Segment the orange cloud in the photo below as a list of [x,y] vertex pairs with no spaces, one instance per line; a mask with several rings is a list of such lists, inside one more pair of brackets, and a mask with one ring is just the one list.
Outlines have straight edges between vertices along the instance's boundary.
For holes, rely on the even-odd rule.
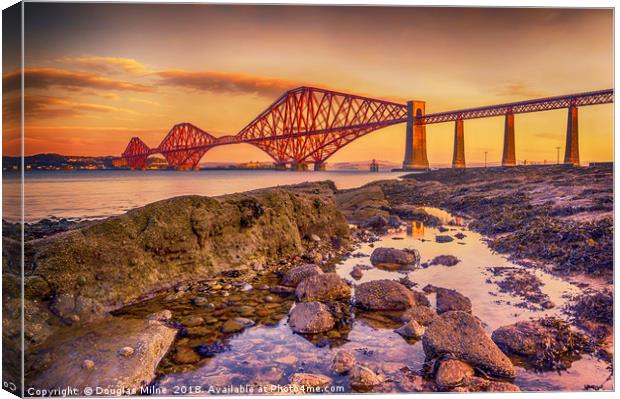
[[176,70],[157,71],[155,74],[161,78],[160,84],[171,86],[183,87],[201,91],[205,91],[219,93],[242,94],[254,94],[267,97],[272,97],[277,96],[290,89],[303,85],[301,82],[284,79],[258,76],[247,74],[222,72],[216,71],[198,71]]
[[506,84],[500,88],[498,92],[498,96],[502,96],[514,98],[531,98],[544,97],[545,95],[543,91],[533,89],[521,82],[515,82]]
[[[56,68],[27,68],[25,71],[25,85],[27,89],[47,89],[51,87],[59,87],[75,91],[82,91],[85,89],[91,89],[144,92],[153,91],[152,87],[141,84],[107,78],[94,73],[68,70]],[[7,73],[3,77],[3,86],[5,91],[19,90],[21,86],[21,75],[19,70]]]
[[80,57],[65,57],[58,60],[61,62],[68,65],[76,65],[81,67],[85,67],[91,70],[97,71],[101,73],[114,73],[123,72],[140,75],[149,73],[149,71],[145,65],[134,59],[128,58],[112,57],[90,56],[82,56]]

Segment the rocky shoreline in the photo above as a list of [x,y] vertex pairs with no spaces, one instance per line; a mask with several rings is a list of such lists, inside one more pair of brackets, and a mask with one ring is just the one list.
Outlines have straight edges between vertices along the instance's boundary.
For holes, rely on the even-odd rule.
[[[60,380],[83,389],[90,384],[135,390],[146,386],[169,387],[177,374],[192,371],[226,351],[229,340],[254,326],[276,326],[285,321],[290,329],[317,347],[344,343],[356,317],[393,330],[409,343],[421,342],[427,359],[422,369],[395,368],[369,362],[350,350],[340,349],[329,361],[330,375],[303,371],[295,359],[283,359],[279,366],[261,365],[255,385],[275,384],[286,379],[292,386],[324,387],[341,382],[357,392],[466,391],[517,391],[515,363],[526,362],[542,370],[563,370],[580,354],[590,353],[611,363],[613,314],[612,277],[613,214],[609,204],[612,176],[610,168],[545,168],[498,170],[437,171],[393,181],[375,182],[357,189],[338,191],[331,182],[296,185],[214,198],[181,197],[155,203],[114,218],[78,225],[66,223],[67,228],[32,226],[26,248],[27,371],[33,386],[43,388]],[[572,279],[583,275],[594,276],[604,288],[590,287],[587,296],[576,299],[569,310],[573,323],[550,317],[503,326],[489,335],[484,328],[484,315],[474,313],[469,299],[457,291],[441,287],[441,281],[420,289],[408,277],[397,280],[378,280],[356,283],[370,267],[405,272],[426,267],[453,267],[460,260],[446,253],[423,265],[416,250],[376,247],[368,263],[354,267],[349,281],[333,271],[340,259],[355,257],[354,248],[414,220],[438,228],[437,242],[463,239],[419,206],[437,206],[468,218],[470,228],[488,235],[492,249],[507,253],[524,264],[551,271]],[[555,307],[527,270],[489,269],[490,281],[536,310]],[[3,264],[4,292],[10,297],[15,265]],[[16,317],[5,324],[5,337],[12,339],[19,332]],[[18,249],[8,236],[3,245],[9,255]],[[232,372],[221,384],[243,380]],[[528,236],[540,246],[525,245]],[[102,350],[92,353],[93,342]]]

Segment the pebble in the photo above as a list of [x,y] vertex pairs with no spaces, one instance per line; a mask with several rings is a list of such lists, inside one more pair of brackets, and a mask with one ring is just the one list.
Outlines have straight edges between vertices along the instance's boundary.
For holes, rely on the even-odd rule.
[[135,351],[133,350],[135,349],[129,346],[127,346],[120,349],[119,352],[120,355],[125,357],[129,357],[133,355]]
[[95,367],[95,363],[91,360],[89,359],[85,359],[82,364],[82,368],[86,370],[91,370]]

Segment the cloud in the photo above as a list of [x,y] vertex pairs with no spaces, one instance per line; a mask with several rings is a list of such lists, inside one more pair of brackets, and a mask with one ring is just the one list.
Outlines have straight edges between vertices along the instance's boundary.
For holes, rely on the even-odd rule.
[[[99,113],[112,113],[133,114],[133,111],[121,108],[91,103],[77,102],[64,98],[49,96],[27,95],[25,98],[25,117],[27,121],[53,118],[64,117],[74,117],[82,115],[92,112]],[[20,121],[20,97],[14,97],[3,100],[3,113],[8,121]]]
[[79,57],[65,57],[58,60],[58,61],[68,65],[72,65],[81,67],[85,67],[90,70],[108,74],[122,72],[139,75],[143,75],[150,72],[145,65],[134,59],[128,58],[112,57],[90,56],[81,56]]
[[161,78],[160,84],[171,86],[183,87],[201,91],[206,91],[215,93],[234,94],[253,94],[268,97],[273,97],[281,94],[286,91],[304,84],[292,80],[258,76],[247,74],[212,71],[165,70],[154,73]]
[[[26,89],[48,89],[52,87],[60,87],[72,91],[83,91],[86,89],[144,92],[154,91],[152,87],[146,85],[120,80],[111,79],[94,73],[54,68],[27,68],[25,71],[25,85]],[[21,79],[20,70],[7,73],[3,77],[3,86],[5,91],[10,91],[19,90],[21,86]]]
[[498,96],[526,98],[528,99],[531,98],[544,97],[545,93],[539,90],[533,89],[521,82],[513,82],[504,85],[500,87],[497,93]]

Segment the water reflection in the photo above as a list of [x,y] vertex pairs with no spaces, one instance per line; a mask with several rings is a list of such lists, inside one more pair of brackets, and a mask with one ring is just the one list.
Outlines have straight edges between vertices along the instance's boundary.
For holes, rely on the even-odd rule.
[[410,221],[412,222],[408,223],[406,228],[407,236],[416,239],[424,238],[425,234],[425,230],[423,222],[417,221]]

